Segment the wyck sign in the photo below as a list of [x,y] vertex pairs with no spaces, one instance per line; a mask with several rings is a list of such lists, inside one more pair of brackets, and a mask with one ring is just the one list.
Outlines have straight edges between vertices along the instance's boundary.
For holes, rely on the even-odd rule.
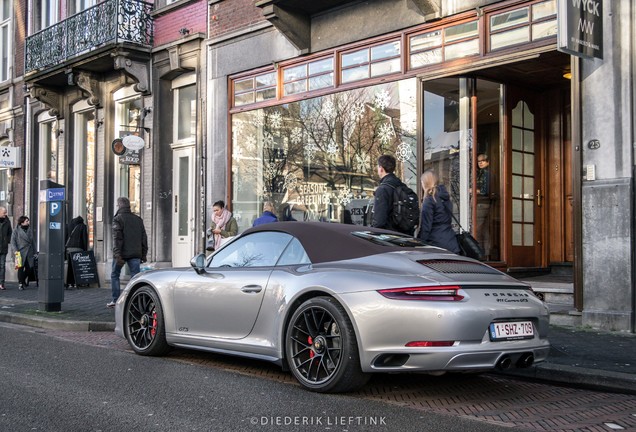
[[558,49],[564,52],[586,58],[603,58],[603,53],[602,0],[559,0],[558,19]]

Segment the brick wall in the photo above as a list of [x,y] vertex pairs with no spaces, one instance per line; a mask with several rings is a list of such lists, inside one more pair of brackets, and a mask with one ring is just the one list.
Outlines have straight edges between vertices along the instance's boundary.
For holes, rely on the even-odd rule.
[[213,39],[221,36],[255,24],[265,20],[262,13],[262,10],[254,5],[254,0],[226,0],[210,5],[210,23],[209,38]]
[[206,34],[207,30],[207,0],[201,0],[194,3],[190,3],[180,8],[172,10],[164,15],[155,18],[154,46],[160,46],[179,39],[183,37],[179,32],[180,29],[185,28],[189,30],[189,34],[200,33]]

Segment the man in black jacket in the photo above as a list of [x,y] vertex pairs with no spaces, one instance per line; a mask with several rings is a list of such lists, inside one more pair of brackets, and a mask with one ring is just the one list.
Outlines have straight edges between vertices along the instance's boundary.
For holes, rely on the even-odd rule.
[[6,262],[8,251],[8,247],[10,243],[12,235],[12,229],[11,224],[7,216],[7,211],[5,207],[0,207],[0,290],[5,290],[5,278]]
[[131,278],[140,272],[140,263],[146,262],[148,246],[147,245],[147,237],[143,221],[140,217],[132,213],[130,207],[130,201],[125,197],[120,197],[117,201],[118,210],[115,215],[112,228],[113,238],[113,259],[111,276],[112,302],[108,303],[107,307],[114,307],[117,300],[120,294],[120,274],[124,264],[128,264],[129,269],[131,274]]
[[391,221],[391,217],[393,210],[393,201],[394,191],[402,182],[394,173],[396,166],[396,159],[390,155],[383,155],[378,158],[378,171],[381,181],[374,194],[374,202],[371,226],[385,229],[396,230]]

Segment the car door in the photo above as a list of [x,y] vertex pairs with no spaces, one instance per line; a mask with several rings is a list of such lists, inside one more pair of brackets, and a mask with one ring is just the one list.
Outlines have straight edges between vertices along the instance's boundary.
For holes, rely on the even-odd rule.
[[250,334],[258,315],[264,297],[267,293],[267,284],[275,264],[292,237],[288,234],[277,232],[257,232],[237,239],[217,251],[209,260],[204,272],[200,274],[193,270],[185,272],[176,282],[173,293],[176,329],[179,334],[192,336],[237,339],[243,338]]

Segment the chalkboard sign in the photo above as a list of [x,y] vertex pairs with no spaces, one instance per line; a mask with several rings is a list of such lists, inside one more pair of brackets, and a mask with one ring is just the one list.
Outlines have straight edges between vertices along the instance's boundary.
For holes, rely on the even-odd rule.
[[71,264],[75,279],[75,283],[78,285],[87,285],[93,283],[99,284],[99,281],[97,272],[96,263],[93,251],[83,251],[71,253]]

